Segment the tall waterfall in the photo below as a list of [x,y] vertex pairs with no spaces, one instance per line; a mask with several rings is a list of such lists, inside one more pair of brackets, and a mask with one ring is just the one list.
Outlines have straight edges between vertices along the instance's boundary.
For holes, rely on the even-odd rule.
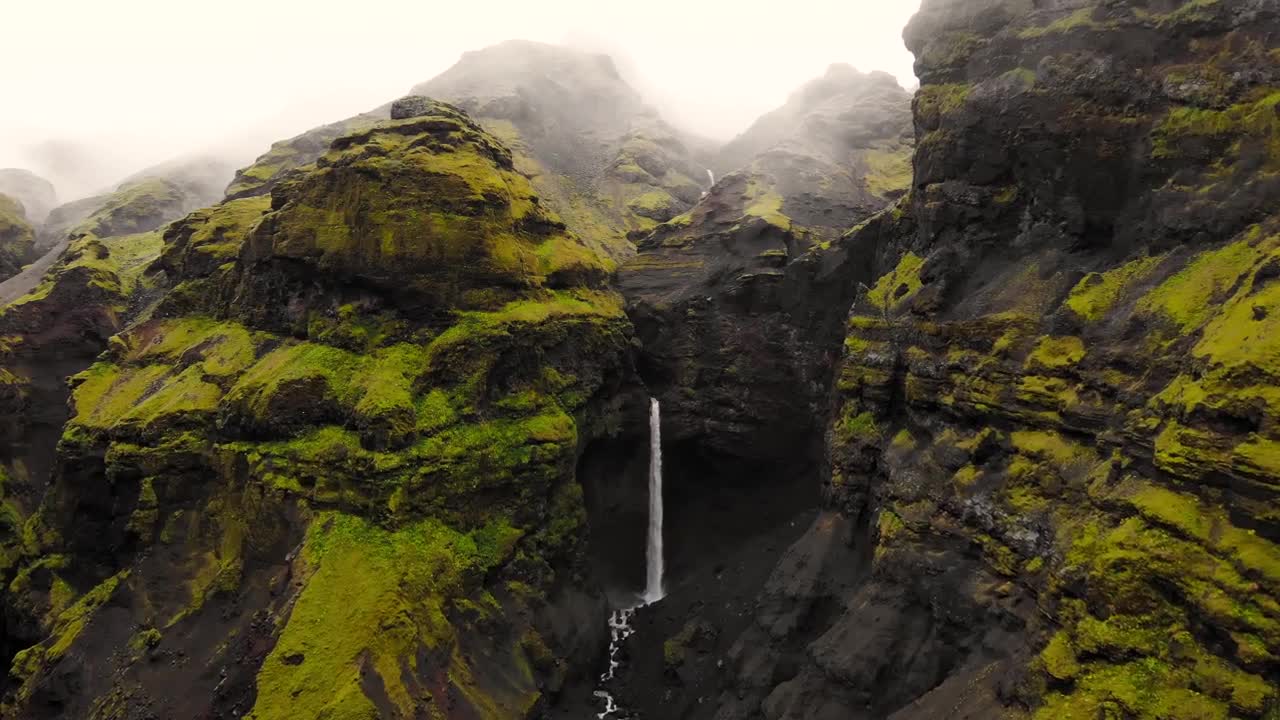
[[710,180],[710,185],[714,187],[716,180],[713,171],[708,168],[706,171]]
[[647,563],[647,578],[644,600],[645,604],[656,602],[664,596],[663,580],[664,572],[663,541],[662,457],[659,401],[651,398],[650,415],[651,447],[650,452],[649,495],[650,505],[646,559]]

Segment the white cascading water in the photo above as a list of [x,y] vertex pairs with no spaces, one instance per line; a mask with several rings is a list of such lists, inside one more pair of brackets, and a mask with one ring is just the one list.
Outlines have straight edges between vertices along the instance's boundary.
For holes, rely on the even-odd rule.
[[[659,400],[651,398],[650,409],[650,425],[649,518],[646,554],[646,587],[639,606],[649,605],[664,598],[663,513],[662,480],[661,421]],[[608,669],[600,676],[597,688],[592,694],[605,705],[603,711],[596,714],[597,720],[603,720],[613,715],[625,716],[625,711],[618,705],[608,689],[621,665],[620,653],[625,642],[634,632],[631,623],[636,607],[613,611],[609,619],[610,637]]]
[[710,181],[710,185],[714,187],[716,180],[713,171],[709,169],[706,170]]
[[662,457],[660,421],[660,409],[659,400],[651,398],[650,413],[651,449],[650,456],[649,491],[649,518],[646,560],[647,560],[647,578],[644,600],[645,605],[660,601],[664,596],[663,580],[664,574],[663,536]]

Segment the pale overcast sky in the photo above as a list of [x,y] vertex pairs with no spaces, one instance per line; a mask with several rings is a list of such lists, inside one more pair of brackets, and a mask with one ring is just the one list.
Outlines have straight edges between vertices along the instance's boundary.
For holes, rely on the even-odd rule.
[[5,68],[0,113],[0,167],[24,167],[58,176],[60,200],[83,195],[139,169],[184,154],[231,148],[249,160],[275,140],[375,107],[449,67],[462,52],[514,38],[558,42],[571,38],[625,56],[649,84],[648,98],[674,123],[707,136],[728,139],[835,61],[890,72],[909,88],[913,84],[912,59],[901,41],[901,29],[919,6],[919,0],[488,0],[345,0],[7,0],[0,66]]

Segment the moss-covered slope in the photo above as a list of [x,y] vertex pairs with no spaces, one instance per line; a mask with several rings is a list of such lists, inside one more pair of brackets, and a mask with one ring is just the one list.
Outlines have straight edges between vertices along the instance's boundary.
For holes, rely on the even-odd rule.
[[585,516],[574,469],[579,446],[616,422],[607,391],[620,381],[629,332],[619,297],[604,286],[609,264],[585,248],[544,208],[501,144],[451,106],[416,99],[416,111],[339,137],[315,166],[276,185],[270,199],[234,199],[171,226],[158,267],[173,287],[152,318],[116,337],[103,359],[74,380],[73,416],[61,440],[56,484],[26,531],[21,568],[11,579],[6,610],[28,623],[34,644],[14,657],[5,708],[34,717],[134,718],[148,713],[179,717],[232,712],[259,720],[292,717],[527,717],[566,681],[570,659],[595,654],[603,621],[600,601],[579,590]]
[[238,170],[225,192],[227,199],[240,199],[248,197],[266,195],[291,171],[312,164],[327,151],[330,143],[336,138],[353,130],[369,126],[389,116],[384,108],[345,120],[315,128],[292,138],[274,143],[268,152],[260,156],[248,167]]
[[413,91],[458,104],[513,149],[518,169],[530,177],[536,190],[588,246],[616,260],[632,255],[632,242],[656,225],[683,213],[696,202],[706,185],[704,165],[696,158],[695,141],[664,122],[620,76],[610,57],[527,41],[511,41],[466,54],[456,65]]
[[31,224],[27,221],[23,204],[6,195],[0,195],[0,281],[19,273],[24,264],[33,259],[35,233]]
[[[761,701],[771,717],[800,718],[836,709],[845,717],[1272,718],[1280,703],[1280,544],[1273,321],[1279,224],[1275,165],[1278,11],[1274,4],[1206,1],[1042,4],[1013,0],[972,3],[927,0],[905,34],[923,83],[916,99],[915,191],[900,206],[851,238],[877,257],[877,276],[854,304],[837,386],[837,413],[830,429],[829,509],[797,554],[834,530],[867,543],[866,572],[849,592],[825,584],[849,572],[820,555],[774,574],[757,631],[741,640],[736,660],[746,700],[726,699],[735,708]],[[826,607],[821,625],[799,632],[771,622]],[[798,662],[784,683],[759,682],[760,668]],[[760,639],[781,631],[789,639],[757,652]]]

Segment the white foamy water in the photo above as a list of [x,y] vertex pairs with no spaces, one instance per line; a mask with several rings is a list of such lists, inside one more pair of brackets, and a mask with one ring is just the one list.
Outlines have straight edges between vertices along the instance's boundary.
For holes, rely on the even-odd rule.
[[658,399],[651,399],[650,412],[650,429],[651,435],[649,489],[649,519],[646,558],[647,563],[646,586],[644,597],[644,604],[653,604],[664,597],[663,517],[662,460],[660,417],[660,407]]
[[[614,679],[617,671],[621,664],[619,657],[623,644],[634,632],[630,623],[635,611],[634,609],[623,609],[612,612],[609,619],[610,637],[608,668],[600,677],[599,685],[601,689]],[[596,715],[599,720],[603,719],[621,710],[613,697],[607,690],[598,689],[592,694],[605,702],[605,709]]]

